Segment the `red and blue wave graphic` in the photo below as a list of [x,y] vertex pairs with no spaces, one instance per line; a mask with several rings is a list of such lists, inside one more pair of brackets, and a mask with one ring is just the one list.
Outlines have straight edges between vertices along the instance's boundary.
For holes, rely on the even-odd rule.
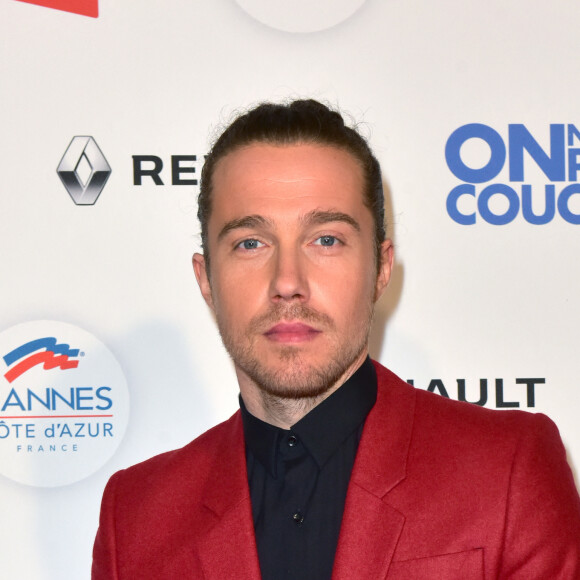
[[58,344],[56,337],[44,337],[26,343],[6,354],[3,359],[7,366],[12,366],[4,375],[8,382],[11,383],[27,371],[37,365],[42,364],[45,370],[49,370],[59,368],[63,370],[77,368],[79,361],[70,359],[79,356],[79,349],[71,349],[69,345],[64,343]]

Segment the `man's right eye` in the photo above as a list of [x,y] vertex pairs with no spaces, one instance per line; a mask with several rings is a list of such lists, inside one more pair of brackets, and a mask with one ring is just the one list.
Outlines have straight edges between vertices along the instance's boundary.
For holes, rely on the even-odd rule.
[[246,250],[254,250],[261,246],[263,246],[263,243],[255,239],[246,239],[248,240],[244,240],[237,245],[237,249],[238,248]]

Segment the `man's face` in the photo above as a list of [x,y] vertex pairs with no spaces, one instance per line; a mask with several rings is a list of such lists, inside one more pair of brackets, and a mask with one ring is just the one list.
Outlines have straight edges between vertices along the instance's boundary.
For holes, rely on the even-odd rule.
[[212,209],[208,224],[208,248],[211,259],[211,272],[207,273],[202,255],[194,255],[194,268],[204,298],[215,314],[223,341],[234,362],[243,395],[245,386],[283,398],[296,398],[320,396],[340,385],[359,365],[366,356],[368,337],[374,303],[388,283],[392,260],[391,241],[383,243],[381,266],[377,275],[374,253],[374,224],[372,215],[363,202],[364,181],[361,168],[352,155],[338,148],[312,144],[280,146],[258,143],[235,150],[218,162],[213,176]]

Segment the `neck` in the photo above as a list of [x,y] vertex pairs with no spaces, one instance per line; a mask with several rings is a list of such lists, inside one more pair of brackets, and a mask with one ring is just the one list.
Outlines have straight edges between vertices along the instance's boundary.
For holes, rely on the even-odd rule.
[[367,356],[367,351],[363,351],[357,358],[342,374],[339,379],[327,388],[323,393],[313,396],[282,397],[266,391],[258,385],[240,369],[236,368],[241,395],[247,410],[254,416],[267,423],[283,429],[289,429],[313,409],[344,384],[360,366]]
[[283,398],[267,393],[260,391],[257,398],[245,395],[242,391],[242,397],[249,412],[256,417],[272,425],[285,429],[289,429],[327,397],[331,394],[330,392],[316,397],[305,397],[294,399]]

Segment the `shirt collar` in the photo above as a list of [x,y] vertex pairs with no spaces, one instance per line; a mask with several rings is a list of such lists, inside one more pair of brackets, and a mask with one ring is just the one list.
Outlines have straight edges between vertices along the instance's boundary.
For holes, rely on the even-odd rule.
[[288,431],[269,424],[253,416],[246,408],[241,397],[239,397],[246,445],[257,460],[276,478],[277,458],[280,440],[294,434],[302,443],[321,468],[340,446],[363,422],[376,401],[377,391],[377,381],[375,369],[368,355],[365,360],[353,375],[339,388],[315,407]]

